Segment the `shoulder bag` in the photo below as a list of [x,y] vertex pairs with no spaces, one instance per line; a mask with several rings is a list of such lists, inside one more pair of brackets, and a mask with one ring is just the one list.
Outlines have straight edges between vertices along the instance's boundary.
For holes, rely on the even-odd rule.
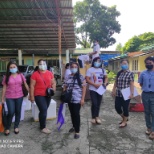
[[46,87],[46,93],[47,97],[51,97],[54,96],[54,92],[52,88],[48,88],[44,79],[38,70],[38,74],[39,73],[42,80],[43,80],[44,84]]
[[22,91],[25,98],[28,94],[28,91],[25,86],[24,81],[24,80],[21,74],[20,75],[22,79]]
[[75,83],[75,78],[73,81],[73,85],[72,89],[69,89],[62,92],[61,97],[61,101],[64,103],[71,103],[72,95],[73,88]]

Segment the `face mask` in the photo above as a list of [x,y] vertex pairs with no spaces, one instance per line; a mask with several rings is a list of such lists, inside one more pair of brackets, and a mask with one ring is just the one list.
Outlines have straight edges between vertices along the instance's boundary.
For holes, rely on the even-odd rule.
[[128,69],[128,65],[121,65],[121,69],[123,70],[127,70]]
[[39,69],[45,71],[43,70],[47,70],[47,66],[45,65],[39,65]]
[[16,73],[18,71],[17,68],[13,68],[11,69],[10,70],[11,73]]
[[148,70],[152,70],[153,69],[153,65],[146,65],[146,67]]
[[72,68],[70,69],[71,73],[75,74],[78,70],[77,68]]
[[101,66],[101,63],[99,62],[94,62],[94,66],[98,68],[99,67]]

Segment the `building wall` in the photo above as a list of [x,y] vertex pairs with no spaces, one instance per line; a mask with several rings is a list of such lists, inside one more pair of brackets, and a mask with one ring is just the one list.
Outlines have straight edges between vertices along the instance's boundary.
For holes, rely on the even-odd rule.
[[[6,69],[6,67],[8,63],[11,59],[16,59],[17,63],[18,61],[18,57],[16,56],[4,56],[2,57],[1,55],[0,60],[0,72],[3,71],[7,70]],[[49,57],[45,56],[34,56],[34,66],[37,66],[37,63],[39,59],[52,60],[57,60],[59,63],[59,57],[57,56],[47,56]],[[22,57],[23,61],[23,64],[26,65],[31,65],[33,64],[33,60],[32,56],[24,56]],[[66,61],[66,57],[64,56],[62,56],[62,65],[65,65]],[[2,64],[3,66],[5,63],[5,68],[4,70],[4,65],[2,68]]]

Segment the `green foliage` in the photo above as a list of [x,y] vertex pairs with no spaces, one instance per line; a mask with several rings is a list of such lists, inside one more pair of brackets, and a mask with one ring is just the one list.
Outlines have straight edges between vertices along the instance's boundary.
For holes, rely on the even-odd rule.
[[116,76],[116,74],[114,72],[106,70],[108,78],[109,83],[114,83]]
[[123,54],[122,45],[120,42],[118,45],[117,43],[116,50],[116,51],[120,51],[121,54]]
[[76,36],[77,44],[81,44],[81,45],[86,47],[84,43],[80,43],[83,42],[83,41],[90,44],[93,40],[98,39],[101,47],[107,47],[115,43],[117,41],[111,36],[115,33],[119,33],[121,29],[119,28],[121,27],[117,20],[115,19],[121,14],[116,10],[116,6],[108,7],[100,4],[99,0],[84,0],[81,2],[77,2],[74,8],[74,20],[76,23],[80,23],[80,27],[76,27],[76,34],[80,34],[80,36],[78,35]]
[[132,38],[127,41],[122,49],[124,52],[133,52],[141,50],[143,48],[154,44],[154,33],[150,32],[146,33],[144,33],[140,35],[132,37]]

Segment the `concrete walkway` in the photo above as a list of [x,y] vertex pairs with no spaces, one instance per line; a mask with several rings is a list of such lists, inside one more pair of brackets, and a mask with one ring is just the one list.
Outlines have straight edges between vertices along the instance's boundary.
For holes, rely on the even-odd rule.
[[[73,134],[69,134],[68,131],[71,127],[71,123],[68,109],[67,107],[66,124],[62,128],[60,132],[57,131],[56,120],[48,121],[47,125],[52,131],[51,135],[42,134],[39,130],[38,126],[38,122],[34,122],[31,115],[31,111],[25,111],[25,120],[21,122],[20,127],[20,132],[17,136],[13,132],[13,127],[11,130],[11,134],[6,137],[1,132],[0,137],[0,154],[54,154],[154,154],[154,141],[149,140],[148,136],[146,136],[144,132],[146,130],[144,118],[144,113],[130,113],[130,116],[127,128],[120,129],[118,124],[121,119],[116,113],[114,109],[114,101],[110,95],[110,91],[113,85],[109,85],[107,91],[104,96],[104,102],[101,107],[100,116],[102,120],[102,125],[92,125],[90,121],[91,119],[90,102],[86,102],[85,106],[81,110],[81,128],[80,139],[75,140],[73,137]],[[12,145],[20,146],[15,148],[11,147]],[[57,101],[58,105],[59,107],[59,101]]]

